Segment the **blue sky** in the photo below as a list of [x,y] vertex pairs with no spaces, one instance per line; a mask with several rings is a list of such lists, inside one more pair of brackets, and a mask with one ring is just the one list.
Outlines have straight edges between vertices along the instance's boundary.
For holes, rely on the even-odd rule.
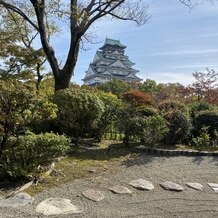
[[[218,2],[201,4],[196,6],[191,10],[183,5],[177,0],[149,0],[149,13],[152,17],[148,24],[138,27],[132,22],[113,20],[113,21],[103,19],[96,24],[93,30],[96,44],[86,44],[85,46],[88,50],[84,51],[80,51],[78,62],[75,71],[75,75],[71,80],[77,83],[81,84],[89,65],[92,61],[97,49],[102,46],[106,37],[120,40],[122,44],[127,45],[126,52],[132,62],[136,63],[134,67],[139,71],[138,76],[143,79],[147,78],[166,83],[174,82],[178,82],[186,85],[192,83],[193,80],[192,73],[196,71],[205,71],[206,67],[218,69]],[[66,33],[64,37],[60,37],[55,40],[55,46],[58,52],[59,57],[63,59],[67,48],[67,42],[69,37]]]

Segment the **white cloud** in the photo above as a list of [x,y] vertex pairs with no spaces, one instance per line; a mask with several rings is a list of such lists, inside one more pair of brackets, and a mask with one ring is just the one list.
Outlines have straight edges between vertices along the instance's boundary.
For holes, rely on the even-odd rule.
[[157,55],[160,56],[177,55],[195,55],[206,54],[210,54],[214,53],[212,54],[218,53],[218,48],[214,49],[195,49],[195,50],[190,48],[190,49],[179,50],[177,49],[169,51],[160,51],[152,52],[148,55],[157,56]]
[[138,74],[138,76],[144,80],[148,78],[151,79],[152,79],[159,83],[180,83],[184,85],[188,85],[192,83],[194,80],[194,79],[191,73],[189,74],[185,73],[171,72],[155,72],[151,73],[147,73],[146,75]]

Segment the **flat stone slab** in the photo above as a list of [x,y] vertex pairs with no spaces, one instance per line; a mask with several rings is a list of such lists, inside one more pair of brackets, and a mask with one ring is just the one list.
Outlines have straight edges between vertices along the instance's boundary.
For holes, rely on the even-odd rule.
[[165,181],[167,182],[160,183],[160,186],[166,190],[175,191],[179,191],[177,192],[182,191],[185,189],[182,187],[182,186],[176,183],[174,183],[170,181]]
[[76,214],[81,212],[76,206],[70,203],[72,201],[68,199],[58,198],[50,198],[48,199],[47,199],[37,205],[36,210],[37,213],[40,213],[46,216],[52,215],[67,214]]
[[15,196],[4,199],[1,199],[0,202],[0,208],[3,207],[14,207],[12,208],[21,207],[27,205],[28,203],[32,203],[34,199],[35,198],[32,198],[29,194],[22,192],[15,195]]
[[218,193],[218,188],[213,188],[214,192]]
[[133,194],[131,193],[133,192],[126,187],[121,185],[118,185],[108,188],[109,190],[116,194]]
[[208,185],[212,188],[218,188],[218,184],[216,183],[208,183]]
[[143,179],[139,179],[137,180],[133,180],[128,184],[135,188],[141,190],[153,190],[154,188],[153,184],[149,181]]
[[208,185],[212,188],[214,192],[218,193],[218,184],[216,183],[208,183]]
[[199,183],[186,183],[187,186],[196,190],[203,190],[203,185],[202,185]]
[[82,193],[83,196],[88,199],[93,201],[98,202],[104,199],[105,197],[103,193],[99,190],[95,189],[89,189],[83,192]]

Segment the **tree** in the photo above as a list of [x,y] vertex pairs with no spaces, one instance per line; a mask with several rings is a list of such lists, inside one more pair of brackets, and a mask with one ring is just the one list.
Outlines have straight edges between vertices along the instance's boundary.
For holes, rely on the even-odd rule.
[[218,72],[217,72],[213,69],[206,68],[206,72],[197,72],[193,73],[193,75],[196,80],[196,82],[192,84],[191,88],[192,87],[194,91],[197,96],[198,100],[199,101],[207,96],[209,97],[210,95],[210,91],[213,90],[218,87],[218,82],[217,84],[218,76]]
[[182,102],[186,101],[187,96],[185,95],[187,94],[186,91],[185,87],[179,83],[169,83],[165,84],[161,83],[156,86],[158,86],[157,89],[158,90],[154,98],[155,98],[156,103],[159,103],[166,100],[175,100],[182,101]]
[[43,65],[46,60],[44,52],[41,48],[36,49],[33,47],[33,43],[38,34],[29,24],[14,12],[10,12],[6,10],[1,10],[0,36],[1,43],[0,48],[0,56],[3,62],[3,68],[0,73],[0,78],[3,79],[14,78],[18,80],[33,81],[35,82],[35,77],[37,77],[36,81],[36,85],[37,91],[44,76],[40,73],[43,69]]
[[152,100],[151,96],[141,91],[137,90],[132,90],[123,94],[123,98],[128,105],[133,108],[140,108],[140,107],[142,108],[146,106],[151,105],[152,101]]
[[37,125],[39,121],[46,120],[50,120],[56,118],[57,106],[50,102],[45,98],[43,98],[39,95],[37,95],[33,87],[25,83],[18,82],[13,80],[1,81],[0,79],[0,157],[3,152],[7,144],[8,139],[12,136],[16,138],[20,135],[24,134],[26,130],[28,130],[29,125],[33,124]]
[[[16,13],[29,23],[39,33],[42,46],[52,70],[55,80],[55,91],[69,87],[71,77],[72,77],[77,60],[81,39],[85,34],[92,24],[101,18],[107,16],[118,19],[135,21],[139,25],[144,24],[149,18],[147,11],[147,7],[141,0],[132,2],[125,0],[91,0],[85,4],[86,3],[75,0],[65,1],[57,0],[53,1],[51,0],[47,1],[43,0],[28,0],[30,1],[22,0],[18,1],[12,0],[0,0],[0,7],[6,8],[8,10]],[[53,17],[57,20],[65,19],[65,22],[69,21],[70,35],[71,35],[69,48],[66,60],[62,67],[60,67],[54,50],[49,41],[49,33],[46,25],[47,21],[50,18]],[[26,14],[27,8],[34,8],[34,14]]]
[[104,109],[103,102],[94,94],[87,90],[75,87],[72,87],[67,89],[57,91],[54,96],[54,101],[58,106],[59,110],[57,114],[57,121],[60,126],[62,131],[68,135],[75,137],[75,145],[78,146],[79,144],[79,138],[86,133],[90,133],[95,126],[98,122]]
[[99,119],[98,120],[96,127],[94,129],[94,133],[95,139],[97,139],[99,143],[104,133],[105,133],[108,127],[113,123],[117,121],[117,113],[120,108],[122,108],[123,104],[123,102],[115,95],[111,93],[107,93],[100,91],[99,93],[99,90],[96,94],[103,103],[104,105],[104,110]]
[[97,88],[103,91],[107,92],[111,92],[113,94],[118,96],[119,97],[123,96],[121,95],[123,94],[131,89],[130,85],[126,83],[123,81],[115,79],[112,80],[106,83],[98,85]]
[[156,82],[156,81],[149,79],[145,79],[147,80],[143,82],[143,83],[139,88],[139,90],[149,94],[153,96],[157,93],[159,87],[158,86]]

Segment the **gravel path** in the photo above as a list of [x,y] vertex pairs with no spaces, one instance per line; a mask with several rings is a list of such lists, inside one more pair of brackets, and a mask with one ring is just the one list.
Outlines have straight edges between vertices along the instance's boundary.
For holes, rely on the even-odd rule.
[[[118,169],[116,174],[104,175],[87,179],[76,180],[71,183],[41,193],[36,197],[33,205],[29,205],[18,209],[10,209],[6,208],[0,209],[0,218],[40,218],[44,216],[35,213],[35,209],[36,205],[47,198],[53,197],[66,198],[71,199],[72,203],[84,210],[82,214],[76,215],[51,216],[53,217],[62,217],[107,218],[134,217],[139,218],[143,217],[154,218],[169,218],[173,217],[198,218],[203,218],[218,217],[218,193],[213,192],[207,184],[209,182],[218,183],[218,158],[212,157],[157,157],[145,155],[141,155],[140,157],[122,162]],[[134,189],[128,185],[129,181],[140,178],[150,180],[154,184],[155,189],[151,191],[141,191]],[[81,192],[90,188],[96,188],[102,190],[105,195],[105,199],[100,202],[93,202],[81,196]],[[172,192],[164,190],[158,184],[167,180],[170,180],[182,185],[185,189],[183,192]],[[107,190],[108,187],[119,184],[124,185],[135,192],[131,195],[116,195]],[[200,182],[204,187],[203,191],[197,191],[184,185],[188,182]]]

